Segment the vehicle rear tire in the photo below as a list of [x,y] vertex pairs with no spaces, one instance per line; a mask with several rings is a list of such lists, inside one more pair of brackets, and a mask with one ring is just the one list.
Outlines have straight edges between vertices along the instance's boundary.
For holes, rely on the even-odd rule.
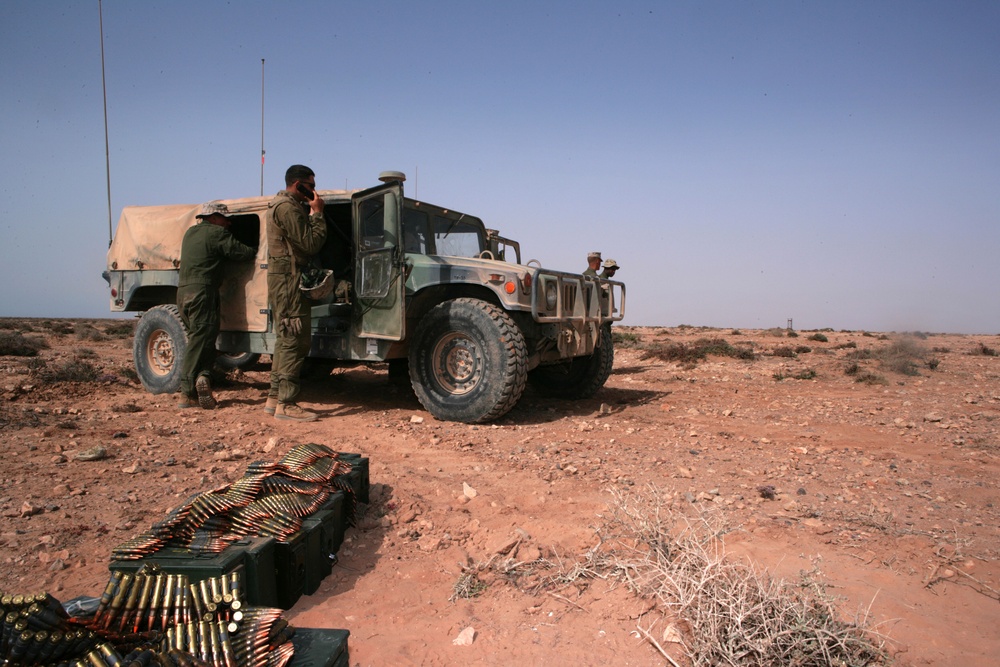
[[235,353],[219,353],[216,359],[215,364],[220,368],[227,371],[232,370],[246,370],[256,365],[260,358],[260,354],[248,352],[239,352]]
[[494,420],[505,414],[517,403],[524,391],[527,373],[527,352],[523,334],[511,317],[503,309],[484,301],[468,297],[444,302],[429,311],[417,326],[410,349],[409,362],[411,384],[420,403],[435,417],[442,420],[476,423]]
[[136,327],[133,346],[133,355],[136,371],[143,386],[152,394],[173,393],[180,389],[181,366],[187,345],[187,332],[180,316],[178,307],[173,304],[155,306],[144,313]]
[[601,326],[600,331],[600,344],[591,355],[580,357],[564,362],[535,368],[528,375],[528,380],[534,389],[544,396],[557,398],[572,399],[590,398],[604,385],[610,375],[614,361],[613,340],[609,326]]

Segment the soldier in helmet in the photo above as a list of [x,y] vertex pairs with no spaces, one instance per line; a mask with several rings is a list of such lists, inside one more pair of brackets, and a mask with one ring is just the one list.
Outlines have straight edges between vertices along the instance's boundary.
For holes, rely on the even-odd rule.
[[601,252],[589,252],[587,256],[588,268],[583,273],[583,275],[597,277],[598,275],[597,271],[601,268],[601,260],[602,262]]
[[604,269],[600,275],[601,278],[613,278],[616,272],[619,268],[615,260],[610,258],[605,260],[603,264],[603,269]]
[[177,303],[182,320],[188,332],[188,341],[181,367],[181,397],[177,407],[189,408],[199,405],[205,409],[213,409],[216,404],[212,391],[210,373],[216,354],[215,342],[219,332],[221,314],[219,292],[223,277],[224,260],[251,260],[257,254],[255,249],[240,242],[230,232],[229,209],[223,202],[213,201],[203,205],[197,215],[199,222],[186,231],[181,246]]

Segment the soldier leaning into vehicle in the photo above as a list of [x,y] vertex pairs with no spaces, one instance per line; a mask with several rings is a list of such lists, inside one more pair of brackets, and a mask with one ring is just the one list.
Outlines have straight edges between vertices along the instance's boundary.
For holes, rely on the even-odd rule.
[[599,277],[608,279],[613,278],[617,270],[620,268],[617,264],[615,260],[610,258],[605,260],[603,264],[604,269],[601,273]]
[[278,192],[268,205],[266,217],[266,230],[269,250],[267,279],[272,318],[277,334],[272,360],[271,383],[265,407],[266,412],[273,413],[276,419],[299,421],[311,421],[317,418],[316,414],[297,405],[296,400],[300,391],[300,374],[311,345],[311,307],[299,289],[300,275],[312,256],[319,252],[326,238],[326,225],[323,213],[325,201],[316,194],[315,173],[304,165],[292,165],[285,173],[286,188]]
[[590,252],[587,256],[588,268],[583,273],[583,275],[597,277],[598,275],[597,271],[601,266],[601,252]]
[[215,342],[219,332],[221,314],[219,291],[223,278],[224,260],[250,260],[257,254],[255,249],[240,242],[230,232],[229,208],[225,204],[216,201],[204,204],[197,216],[199,223],[189,228],[184,235],[181,245],[177,302],[181,317],[188,333],[188,341],[182,364],[180,381],[181,393],[178,408],[189,408],[199,405],[205,409],[213,409],[216,404],[211,385],[210,372],[216,356]]

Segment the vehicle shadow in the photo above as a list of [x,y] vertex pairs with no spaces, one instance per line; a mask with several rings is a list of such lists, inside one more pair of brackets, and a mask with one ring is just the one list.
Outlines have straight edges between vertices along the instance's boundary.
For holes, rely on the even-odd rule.
[[[333,417],[347,415],[375,414],[380,411],[399,410],[413,412],[431,419],[410,388],[391,378],[385,369],[360,366],[333,370],[331,375],[303,379],[300,399],[309,409],[317,412],[322,417]],[[672,392],[647,389],[620,388],[605,386],[591,398],[572,400],[546,397],[533,389],[529,383],[521,400],[509,413],[494,423],[504,425],[550,423],[566,417],[585,418],[601,416],[601,405],[607,405],[605,415],[618,413],[630,406],[640,406],[661,400]],[[263,409],[268,386],[267,382],[249,381],[250,385],[261,391],[258,397],[228,399],[222,404],[254,406]],[[642,371],[646,368],[637,367],[626,371]]]

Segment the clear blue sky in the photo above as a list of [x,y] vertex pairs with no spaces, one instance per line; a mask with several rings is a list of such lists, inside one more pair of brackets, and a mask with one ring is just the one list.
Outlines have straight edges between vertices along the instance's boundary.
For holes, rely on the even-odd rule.
[[[125,205],[187,203],[260,194],[261,58],[265,58],[265,194],[277,192],[289,163],[312,165],[321,188],[369,187],[386,168],[405,171],[408,195],[479,216],[522,244],[523,255],[551,268],[582,271],[590,249],[617,260],[629,289],[625,324],[745,327],[823,328],[1000,334],[1000,2],[630,2],[477,2],[203,2],[106,0],[103,4],[113,223]],[[109,315],[104,270],[108,228],[98,2],[21,1],[0,5],[0,316],[88,317]]]

